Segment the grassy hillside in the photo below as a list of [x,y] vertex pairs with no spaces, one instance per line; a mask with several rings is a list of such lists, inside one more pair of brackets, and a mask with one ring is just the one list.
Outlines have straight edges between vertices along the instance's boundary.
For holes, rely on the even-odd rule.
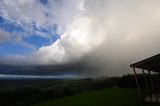
[[0,106],[30,106],[37,103],[44,102],[50,100],[56,99],[73,95],[78,94],[85,92],[94,90],[107,88],[115,86],[117,86],[117,82],[119,78],[101,78],[97,79],[87,78],[85,79],[75,79],[57,80],[53,80],[55,79],[49,80],[32,80],[34,79],[26,80],[0,80]]
[[32,106],[128,106],[159,106],[159,104],[155,104],[145,103],[141,102],[138,98],[137,92],[136,90],[128,89],[124,89],[115,88],[111,89],[107,89],[95,91],[91,91],[89,92],[76,95],[59,99],[47,101],[47,102],[34,105]]

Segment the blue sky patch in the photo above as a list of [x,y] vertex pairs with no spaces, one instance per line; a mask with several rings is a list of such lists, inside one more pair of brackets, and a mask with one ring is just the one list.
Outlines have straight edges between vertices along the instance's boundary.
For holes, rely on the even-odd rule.
[[27,48],[23,47],[23,46],[10,43],[4,43],[6,44],[2,44],[0,47],[0,56],[4,56],[5,54],[5,56],[10,55],[22,54],[26,54],[31,52],[34,50]]
[[[0,29],[2,29],[7,32],[9,32],[12,37],[17,36],[18,33],[21,36],[22,40],[21,42],[25,42],[25,43],[33,45],[37,48],[39,48],[43,46],[49,45],[55,42],[60,36],[56,34],[57,29],[57,25],[56,24],[51,27],[52,28],[41,27],[37,27],[35,22],[32,24],[31,29],[34,30],[30,33],[28,33],[24,28],[29,26],[25,24],[19,25],[16,23],[11,22],[7,20],[0,16]],[[34,49],[25,47],[22,45],[19,44],[21,43],[10,43],[13,41],[8,42],[8,41],[1,44],[0,45],[0,51],[1,49],[0,55],[9,55],[20,54],[29,53],[33,51],[33,50]]]
[[11,33],[16,32],[24,32],[23,28],[22,28],[15,23],[9,22],[11,21],[6,20],[2,17],[0,15],[0,28],[4,29],[6,31]]
[[46,4],[48,3],[48,0],[38,0],[41,2],[39,3]]
[[32,37],[24,38],[24,40],[30,44],[32,44],[36,46],[37,48],[48,45],[50,44],[48,39],[45,39],[45,38],[34,35],[30,36]]

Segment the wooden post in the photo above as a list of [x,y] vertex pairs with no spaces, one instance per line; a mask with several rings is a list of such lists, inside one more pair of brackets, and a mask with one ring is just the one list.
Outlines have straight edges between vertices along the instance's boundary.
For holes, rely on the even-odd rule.
[[[152,89],[151,87],[152,94],[153,93],[155,93],[154,83],[153,82],[152,77],[153,77],[151,73],[152,72],[148,70],[149,75],[151,84]],[[157,96],[154,94],[156,99],[157,102]],[[152,95],[151,94],[151,96],[152,96]]]
[[147,91],[147,97],[150,91],[149,90],[149,86],[147,82],[146,73],[145,74],[144,69],[142,69],[143,74],[144,78]]
[[157,76],[156,73],[157,72],[153,72],[154,77],[155,81],[155,91],[156,101],[159,102],[158,95],[159,97],[158,90],[158,83],[159,85],[157,77],[155,76]]
[[140,90],[140,86],[138,81],[136,72],[135,67],[133,67],[133,71],[134,73],[137,86],[139,97],[141,100],[142,98],[141,91]]
[[[160,99],[160,83],[158,86],[158,93]],[[160,80],[160,76],[159,75],[160,73],[158,71],[157,74],[158,80]]]

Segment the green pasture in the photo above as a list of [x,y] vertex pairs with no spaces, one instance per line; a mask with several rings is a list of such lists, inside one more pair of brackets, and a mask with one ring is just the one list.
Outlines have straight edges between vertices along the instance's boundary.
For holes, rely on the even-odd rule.
[[74,95],[69,97],[59,98],[61,99],[50,100],[46,102],[33,105],[34,106],[159,106],[159,104],[149,103],[145,103],[138,99],[137,91],[133,89],[125,89],[115,88],[111,89],[111,88],[109,89],[99,90],[95,91],[91,91],[84,93],[80,93],[82,94]]

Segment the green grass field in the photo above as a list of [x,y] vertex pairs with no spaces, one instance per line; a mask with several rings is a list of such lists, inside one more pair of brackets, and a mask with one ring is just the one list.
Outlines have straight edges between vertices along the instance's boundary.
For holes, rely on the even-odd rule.
[[32,106],[159,106],[159,104],[144,103],[138,99],[137,91],[136,90],[126,89],[112,88],[114,89],[107,89],[95,91],[92,91],[76,95],[68,97],[58,99],[54,100],[47,101],[47,102],[34,105]]

